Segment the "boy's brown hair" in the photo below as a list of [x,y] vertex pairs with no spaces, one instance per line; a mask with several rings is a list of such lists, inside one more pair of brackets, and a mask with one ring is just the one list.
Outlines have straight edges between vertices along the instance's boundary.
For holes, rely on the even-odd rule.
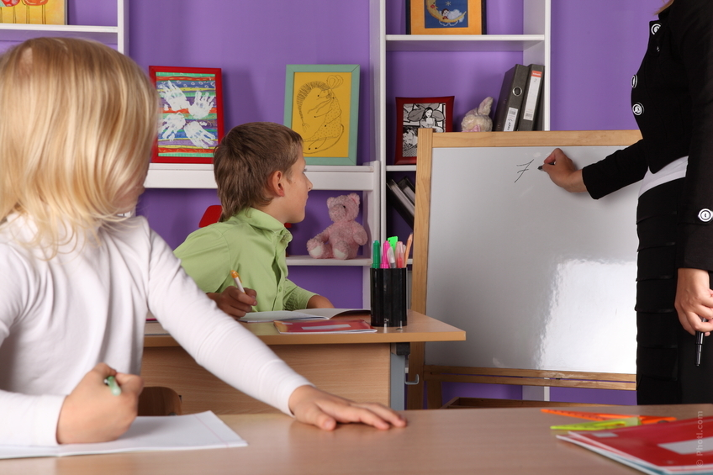
[[302,146],[302,138],[298,133],[280,124],[269,122],[253,122],[236,126],[229,131],[214,151],[214,173],[222,209],[220,221],[224,221],[241,211],[251,207],[264,206],[270,203],[271,199],[266,192],[270,176],[276,171],[282,171],[289,180],[292,166],[297,160]]

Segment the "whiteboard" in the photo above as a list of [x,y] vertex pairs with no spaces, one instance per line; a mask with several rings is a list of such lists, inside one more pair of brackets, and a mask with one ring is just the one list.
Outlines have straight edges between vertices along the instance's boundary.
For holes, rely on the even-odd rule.
[[[593,200],[587,193],[571,194],[554,185],[546,173],[537,169],[555,146],[449,147],[432,149],[427,275],[426,314],[465,330],[466,342],[427,343],[425,363],[435,365],[622,373],[635,373],[636,328],[635,305],[637,240],[635,222],[638,185],[630,186],[599,200]],[[624,146],[563,146],[562,150],[580,167],[599,160]]]

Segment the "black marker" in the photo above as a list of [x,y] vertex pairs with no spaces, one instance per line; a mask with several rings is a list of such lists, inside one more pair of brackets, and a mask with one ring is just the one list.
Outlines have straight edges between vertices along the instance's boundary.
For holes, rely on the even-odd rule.
[[[696,347],[696,367],[700,366],[701,362],[702,352],[702,348],[704,341],[704,332],[696,331],[695,333],[696,343],[695,341]],[[707,321],[707,319],[701,318],[701,321]]]

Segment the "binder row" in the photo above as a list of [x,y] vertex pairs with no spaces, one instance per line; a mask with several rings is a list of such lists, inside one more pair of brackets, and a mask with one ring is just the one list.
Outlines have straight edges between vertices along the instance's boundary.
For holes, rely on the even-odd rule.
[[517,64],[505,73],[502,86],[496,107],[493,131],[521,131],[542,130],[541,117],[541,108],[544,73],[544,65],[532,64],[528,66]]

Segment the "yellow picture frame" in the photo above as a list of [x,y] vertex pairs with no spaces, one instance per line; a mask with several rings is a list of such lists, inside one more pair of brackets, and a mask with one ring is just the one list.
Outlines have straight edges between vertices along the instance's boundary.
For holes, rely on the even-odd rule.
[[485,34],[486,30],[485,0],[406,0],[408,34],[417,35],[476,35]]

